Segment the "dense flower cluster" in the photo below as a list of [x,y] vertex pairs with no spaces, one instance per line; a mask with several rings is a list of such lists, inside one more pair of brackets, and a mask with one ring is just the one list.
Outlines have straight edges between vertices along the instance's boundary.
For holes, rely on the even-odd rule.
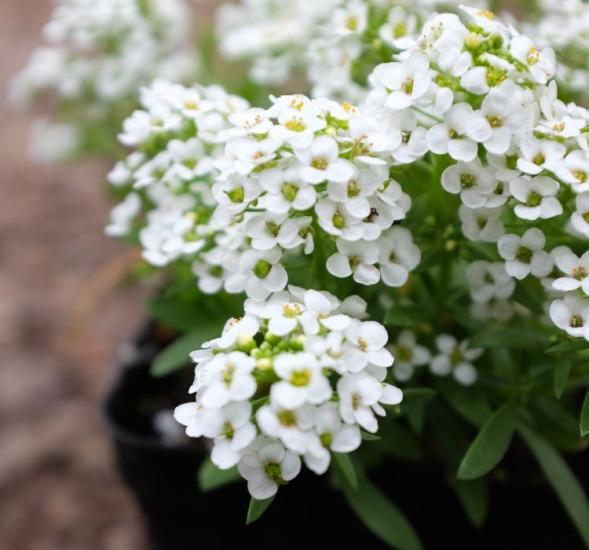
[[[127,158],[116,165],[109,175],[111,185],[129,190],[124,201],[113,209],[107,231],[110,235],[121,236],[138,229],[145,259],[154,265],[163,266],[183,256],[191,256],[203,248],[211,237],[208,227],[215,203],[210,184],[213,168],[213,159],[223,151],[221,131],[229,126],[228,117],[243,110],[249,105],[242,99],[228,94],[220,87],[183,86],[160,80],[141,91],[141,109],[134,112],[125,122],[119,138],[124,145],[136,148]],[[145,220],[139,216],[145,211]],[[206,278],[201,284],[206,287]]]
[[[418,36],[423,23],[435,9],[442,7],[446,10],[459,7],[458,0],[426,0],[332,0],[321,2],[306,0],[276,3],[266,0],[245,0],[240,3],[223,6],[218,12],[217,31],[223,54],[230,58],[246,58],[252,61],[251,78],[256,82],[275,85],[283,83],[294,74],[304,74],[311,85],[312,96],[357,102],[364,98],[367,90],[366,81],[367,71],[376,63],[390,59],[393,53],[411,46]],[[473,3],[485,7],[485,1]]]
[[60,103],[61,129],[65,123],[71,124],[69,135],[63,138],[62,156],[72,142],[83,138],[76,136],[76,129],[85,121],[103,122],[122,101],[132,101],[139,87],[159,76],[180,81],[194,76],[196,64],[194,53],[189,47],[190,29],[187,4],[182,0],[60,0],[44,29],[43,35],[47,45],[34,51],[27,66],[12,81],[11,95],[16,102],[29,102],[42,94],[54,94]]
[[522,22],[523,29],[542,47],[550,46],[556,51],[558,59],[557,78],[565,87],[581,94],[586,100],[589,83],[589,37],[587,30],[589,23],[589,5],[582,0],[564,0],[557,2],[549,0],[539,0],[537,7],[538,14],[536,20]]
[[386,330],[377,322],[364,320],[366,303],[354,295],[341,302],[329,293],[290,287],[289,292],[274,293],[267,301],[246,300],[244,317],[229,320],[220,337],[205,344],[191,355],[196,364],[195,379],[191,391],[196,393],[196,401],[180,405],[175,412],[176,419],[187,427],[187,434],[192,437],[207,437],[214,440],[211,459],[220,470],[237,466],[240,473],[247,481],[250,494],[258,500],[274,496],[278,487],[297,476],[301,467],[301,457],[309,469],[318,474],[324,473],[331,462],[331,453],[350,453],[361,445],[361,429],[374,434],[378,428],[377,416],[385,416],[384,405],[396,405],[402,401],[402,390],[385,382],[387,370],[393,363],[393,357],[385,347],[388,337]]
[[[450,14],[432,16],[414,45],[398,55],[396,61],[377,66],[369,78],[373,88],[367,100],[366,112],[387,127],[389,138],[393,127],[404,136],[399,144],[412,143],[416,159],[428,152],[445,157],[450,164],[442,174],[441,185],[447,192],[461,197],[460,215],[465,236],[474,241],[496,242],[504,265],[476,263],[469,270],[473,301],[480,303],[508,299],[515,288],[511,278],[520,280],[530,275],[542,279],[550,290],[573,293],[574,297],[553,302],[550,309],[554,322],[571,334],[586,334],[586,296],[577,291],[587,276],[586,269],[568,246],[546,250],[546,238],[542,226],[572,231],[571,242],[576,249],[586,250],[587,227],[586,196],[589,183],[588,111],[574,104],[565,104],[557,98],[557,88],[553,78],[556,67],[554,52],[549,48],[538,50],[530,39],[496,21],[492,13],[472,8],[463,8],[463,19]],[[552,283],[554,268],[579,284]],[[390,154],[399,162],[403,162],[394,148]]]

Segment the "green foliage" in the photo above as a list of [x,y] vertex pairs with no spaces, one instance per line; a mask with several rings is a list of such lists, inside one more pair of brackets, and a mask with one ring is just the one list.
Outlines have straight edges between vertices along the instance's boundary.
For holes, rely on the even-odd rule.
[[458,480],[455,485],[455,490],[463,508],[471,522],[477,527],[482,527],[487,517],[489,504],[487,483],[485,478],[480,478],[475,480],[465,481]]
[[261,500],[257,500],[253,498],[250,499],[250,503],[248,509],[246,520],[246,525],[249,525],[254,522],[258,520],[265,512],[272,503],[275,497],[274,496],[267,499]]
[[197,477],[200,490],[206,492],[214,490],[237,481],[241,479],[236,467],[226,470],[221,470],[215,466],[209,458],[206,458],[199,469]]
[[418,550],[422,548],[421,542],[413,528],[405,516],[369,479],[362,475],[356,490],[339,475],[338,478],[339,484],[349,505],[368,530],[393,548],[397,548],[401,550]]
[[190,364],[189,353],[199,349],[203,343],[219,335],[223,324],[214,322],[204,323],[201,326],[192,330],[179,338],[163,350],[155,359],[151,367],[151,372],[153,376],[159,377],[167,375]]
[[556,450],[543,438],[537,432],[521,423],[518,427],[519,432],[538,462],[546,478],[553,488],[576,527],[586,546],[589,546],[589,503],[584,491],[566,463]]
[[518,405],[511,402],[508,402],[498,409],[486,422],[469,448],[460,465],[458,472],[458,478],[462,480],[471,480],[483,476],[496,466],[503,457],[509,446],[515,428],[518,409]]

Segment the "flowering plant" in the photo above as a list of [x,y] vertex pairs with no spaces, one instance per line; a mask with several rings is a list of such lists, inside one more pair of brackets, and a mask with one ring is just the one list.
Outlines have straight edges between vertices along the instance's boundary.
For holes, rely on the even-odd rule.
[[[436,2],[331,1],[323,3],[293,2],[277,10],[272,2],[252,1],[222,9],[218,24],[222,54],[253,56],[252,84],[283,86],[298,72],[305,73],[310,95],[275,92],[266,106],[256,106],[216,85],[183,85],[160,79],[141,90],[140,107],[125,121],[119,140],[132,151],[112,169],[108,180],[126,197],[113,209],[107,233],[136,240],[147,263],[166,270],[167,284],[160,298],[151,302],[151,314],[185,333],[153,363],[158,376],[186,365],[188,354],[196,366],[192,401],[177,407],[175,415],[190,437],[207,439],[212,456],[200,472],[210,486],[244,477],[252,500],[248,520],[257,519],[283,485],[293,482],[303,465],[319,475],[329,470],[360,517],[366,520],[371,504],[387,502],[365,474],[365,456],[403,456],[406,448],[434,447],[433,460],[443,463],[469,518],[478,525],[484,521],[488,479],[509,450],[514,433],[527,445],[588,545],[589,503],[559,451],[584,451],[589,433],[589,398],[584,399],[589,371],[589,109],[562,100],[555,77],[569,86],[570,71],[559,72],[550,34],[528,22],[530,36],[543,36],[541,47],[483,7],[447,6],[453,13],[433,13]],[[410,526],[398,533],[378,516],[366,525],[392,546],[413,547],[420,545]],[[301,20],[283,32],[283,23],[294,16]],[[392,505],[386,514],[400,515]]]
[[119,154],[115,142],[116,130],[135,107],[137,88],[159,76],[181,81],[190,81],[197,75],[198,60],[190,44],[190,27],[186,0],[59,0],[43,30],[45,45],[35,50],[28,63],[12,81],[10,91],[11,99],[17,104],[29,105],[46,98],[54,104],[52,118],[42,117],[35,123],[31,147],[33,155],[43,161],[61,160],[83,154],[105,155],[111,158]]

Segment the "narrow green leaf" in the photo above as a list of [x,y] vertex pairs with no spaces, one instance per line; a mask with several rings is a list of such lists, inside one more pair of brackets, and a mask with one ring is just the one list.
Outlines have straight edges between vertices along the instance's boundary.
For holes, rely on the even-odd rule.
[[235,467],[227,470],[221,470],[214,465],[208,457],[202,464],[199,469],[197,477],[200,490],[204,492],[208,492],[239,480],[241,477]]
[[261,517],[271,504],[274,500],[275,496],[270,497],[270,498],[262,500],[258,500],[251,498],[247,514],[246,525],[250,525],[252,523],[256,521]]
[[544,302],[539,298],[542,294],[536,285],[531,281],[519,281],[512,298],[526,307],[531,311],[535,313],[542,314],[544,311]]
[[582,408],[581,416],[580,421],[580,433],[582,437],[583,437],[589,434],[589,391],[585,397]]
[[475,387],[468,387],[462,386],[450,380],[441,380],[439,384],[440,389],[448,404],[464,418],[475,426],[481,427],[491,415],[492,411],[484,393]]
[[562,360],[558,362],[553,371],[553,387],[554,393],[557,398],[561,397],[564,390],[568,381],[570,372],[570,362],[567,360],[562,359]]
[[177,299],[165,298],[153,299],[148,301],[148,310],[151,317],[156,320],[181,331],[189,331],[200,325],[205,324],[205,319],[201,310],[197,307],[193,303]]
[[367,441],[378,441],[382,439],[381,437],[374,434],[372,434],[368,432],[363,431],[362,430],[361,435],[362,440]]
[[162,351],[155,359],[151,367],[151,375],[158,377],[164,376],[189,364],[190,362],[189,354],[193,351],[198,350],[204,342],[209,340],[221,334],[222,325],[215,323],[207,323],[187,333],[176,340]]
[[348,484],[342,484],[342,490],[349,505],[367,528],[380,539],[391,546],[400,550],[420,550],[422,546],[416,533],[404,514],[372,483],[366,478],[362,478],[357,490],[352,489]]
[[493,331],[482,332],[472,337],[469,341],[469,347],[474,348],[480,347],[485,348],[495,348],[532,349],[536,350],[543,347],[545,343],[545,339],[543,335],[537,332],[526,332],[516,328]]
[[549,353],[567,352],[585,350],[589,349],[589,345],[586,340],[580,338],[575,340],[568,340],[555,345],[547,349],[546,352]]
[[462,480],[471,480],[482,476],[494,468],[503,457],[509,446],[515,427],[517,412],[517,405],[510,402],[500,407],[485,423],[463,458],[458,471],[458,478]]
[[348,484],[355,490],[358,486],[358,477],[353,463],[349,455],[350,454],[338,453],[332,453],[332,459],[335,465],[338,469],[341,474]]
[[586,546],[589,546],[589,503],[584,491],[566,463],[557,451],[542,437],[529,427],[520,424],[518,428],[519,432],[535,457],[548,481],[552,486],[577,529]]
[[468,517],[473,524],[478,527],[482,527],[486,519],[488,511],[488,493],[487,482],[483,477],[478,479],[469,481],[457,481],[455,487],[456,493]]

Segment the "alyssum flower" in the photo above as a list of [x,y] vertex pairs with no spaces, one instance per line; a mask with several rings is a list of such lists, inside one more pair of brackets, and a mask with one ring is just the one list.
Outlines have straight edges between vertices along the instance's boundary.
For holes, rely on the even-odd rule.
[[[398,404],[402,399],[402,391],[383,381],[383,375],[393,362],[393,356],[386,350],[387,334],[383,326],[373,321],[363,321],[346,313],[350,308],[328,293],[291,287],[291,291],[275,294],[266,302],[246,301],[246,314],[242,321],[228,321],[221,337],[204,344],[203,350],[191,354],[197,364],[192,391],[196,391],[196,400],[176,408],[176,419],[186,426],[188,435],[195,437],[205,436],[214,439],[212,461],[223,470],[236,464],[254,498],[261,499],[271,497],[280,485],[298,475],[301,457],[316,473],[323,473],[329,465],[331,452],[351,452],[361,444],[360,429],[376,433],[378,425],[375,415],[385,416],[385,406]],[[335,337],[349,352],[350,363],[341,360],[334,369],[328,357],[333,353],[330,343]],[[311,320],[320,308],[328,314],[319,333]],[[273,326],[284,327],[286,319],[293,319],[281,337],[269,329]],[[361,315],[365,307],[360,303],[353,308]],[[346,303],[359,302],[358,298],[351,298]]]

